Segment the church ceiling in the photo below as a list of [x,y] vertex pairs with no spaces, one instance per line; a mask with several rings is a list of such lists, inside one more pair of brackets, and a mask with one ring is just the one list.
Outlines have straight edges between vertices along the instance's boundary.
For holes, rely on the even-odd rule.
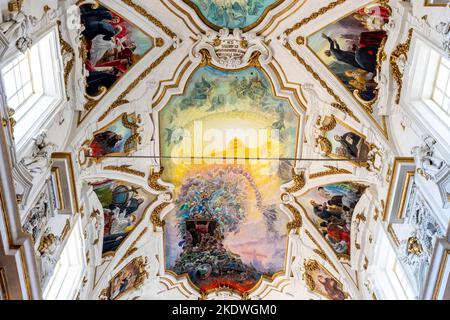
[[371,114],[379,127],[384,131],[385,127],[384,118],[374,113],[372,106],[377,100],[378,90],[377,75],[380,71],[383,60],[383,52],[387,37],[387,32],[382,28],[389,22],[390,10],[388,6],[373,3],[360,8],[324,27],[307,37],[306,42],[308,47],[314,54],[328,69],[353,95],[357,102]]
[[[175,184],[175,209],[165,220],[166,267],[179,275],[188,274],[192,282],[204,292],[225,285],[242,292],[252,289],[262,276],[271,277],[284,269],[286,250],[288,216],[277,207],[281,194],[280,186],[292,180],[293,161],[250,160],[230,160],[246,157],[265,159],[294,158],[297,152],[297,138],[300,116],[287,101],[273,96],[272,84],[265,73],[256,66],[233,72],[216,69],[210,65],[199,68],[192,76],[183,95],[175,97],[160,112],[160,138],[161,152],[165,159],[161,162],[164,169],[163,180]],[[168,157],[188,157],[193,156],[197,158],[193,161],[180,159],[174,161]],[[230,161],[223,161],[224,156]]]
[[[146,1],[112,0],[103,2],[83,1],[81,5],[86,50],[80,63],[87,67],[87,90],[75,141],[81,176],[92,188],[100,203],[99,209],[104,221],[102,234],[104,261],[97,285],[106,298],[114,299],[145,285],[140,276],[158,275],[168,290],[175,290],[186,297],[204,297],[225,287],[239,297],[266,296],[285,290],[292,276],[305,284],[311,292],[330,299],[346,299],[356,294],[358,280],[341,263],[351,263],[356,235],[354,225],[363,196],[380,178],[386,169],[386,149],[389,145],[383,114],[378,111],[378,73],[383,62],[383,49],[388,41],[386,32],[382,30],[390,12],[383,1],[302,1],[191,0],[159,2],[150,5]],[[116,52],[112,55],[88,39],[89,25],[98,22],[120,26],[120,52],[130,50],[133,54],[125,59]],[[102,73],[111,78],[110,86],[89,85],[89,79]],[[148,261],[132,260],[147,255],[150,249],[158,255]],[[306,270],[303,257],[312,261]],[[262,31],[257,34],[250,31],[257,26]],[[325,291],[331,285],[335,294]],[[310,249],[299,249],[305,242]],[[92,59],[104,52],[100,60]],[[114,69],[114,80],[108,69]],[[123,282],[127,276],[134,281]]]
[[201,18],[207,25],[216,30],[223,28],[233,29],[237,28],[247,31],[256,26],[265,16],[270,10],[275,8],[285,0],[183,0],[188,4],[195,9]]

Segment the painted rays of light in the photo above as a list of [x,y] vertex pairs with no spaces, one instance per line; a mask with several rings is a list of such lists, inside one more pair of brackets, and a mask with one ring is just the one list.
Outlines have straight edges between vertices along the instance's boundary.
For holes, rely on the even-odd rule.
[[187,274],[194,285],[204,292],[222,286],[227,286],[243,293],[252,289],[263,276],[271,277],[284,269],[286,249],[288,217],[279,208],[281,192],[280,186],[290,181],[293,163],[264,160],[235,160],[241,157],[292,157],[296,155],[297,135],[299,116],[287,101],[274,97],[271,84],[265,74],[259,69],[254,67],[229,73],[206,65],[198,69],[188,83],[184,94],[173,98],[160,113],[160,128],[161,154],[166,155],[192,155],[206,157],[219,157],[225,160],[163,161],[164,171],[163,179],[176,185],[176,209],[165,217],[166,269],[180,275]]
[[237,28],[247,30],[252,28],[255,26],[264,18],[268,11],[274,8],[283,2],[285,0],[183,0],[197,11],[204,22],[215,29],[219,29],[224,28],[233,29]]

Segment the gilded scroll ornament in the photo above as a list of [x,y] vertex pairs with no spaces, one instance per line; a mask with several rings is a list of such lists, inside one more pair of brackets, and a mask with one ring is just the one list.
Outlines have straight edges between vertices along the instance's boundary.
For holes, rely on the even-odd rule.
[[295,193],[299,191],[304,187],[306,183],[305,176],[305,172],[303,171],[302,170],[299,175],[295,171],[295,167],[292,172],[293,180],[294,184],[292,187],[286,188],[286,191],[289,193]]
[[62,57],[70,57],[70,58],[66,63],[64,67],[64,80],[65,86],[67,89],[70,74],[72,71],[75,64],[75,52],[74,50],[66,40],[64,40],[62,35],[61,28],[61,21],[58,21],[58,30],[60,42]]
[[403,90],[403,72],[400,68],[399,63],[401,58],[404,59],[403,64],[408,59],[408,55],[410,48],[411,43],[413,34],[413,29],[411,28],[408,33],[408,37],[405,43],[399,44],[394,50],[391,55],[390,60],[391,67],[392,73],[394,79],[397,84],[397,91],[395,103],[399,104],[400,103],[402,88]]
[[340,169],[336,167],[328,165],[325,165],[323,166],[329,170],[326,171],[315,173],[310,174],[309,178],[312,179],[328,176],[332,175],[345,174],[351,174],[351,171],[350,171],[346,169]]
[[153,229],[155,233],[157,231],[157,227],[161,227],[161,228],[165,226],[165,221],[160,220],[160,216],[161,212],[170,204],[168,202],[164,202],[157,206],[153,211],[151,215],[151,221],[153,225]]
[[290,204],[285,204],[286,207],[290,210],[294,217],[294,220],[288,223],[287,226],[288,231],[296,230],[298,233],[298,231],[302,226],[302,218],[300,213],[298,209],[292,205]]
[[330,115],[332,116],[326,116],[324,120],[320,129],[322,131],[329,132],[327,131],[331,131],[336,128],[337,123],[336,119],[334,115]]
[[420,256],[422,253],[423,252],[423,248],[418,238],[416,237],[410,237],[408,240],[407,247],[408,253],[411,253],[417,256]]
[[131,168],[131,165],[126,165],[116,166],[110,165],[103,168],[106,170],[115,171],[129,174],[141,177],[145,177],[145,173]]
[[151,168],[150,174],[148,180],[148,185],[153,189],[156,191],[166,191],[167,189],[167,187],[160,184],[159,181],[164,171],[164,169],[162,166],[158,172],[156,172],[154,168]]

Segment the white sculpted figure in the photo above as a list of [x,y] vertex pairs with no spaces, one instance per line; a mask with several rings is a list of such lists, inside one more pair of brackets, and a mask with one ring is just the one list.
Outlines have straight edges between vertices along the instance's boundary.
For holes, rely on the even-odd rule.
[[26,158],[22,159],[22,162],[32,174],[41,173],[45,170],[43,169],[48,166],[51,155],[55,149],[56,145],[48,141],[46,132],[43,132],[37,136],[34,140],[34,144],[31,156]]
[[15,42],[16,47],[22,52],[24,52],[31,47],[32,41],[27,35],[27,31],[30,25],[30,19],[24,13],[19,11],[10,13],[10,18],[8,21],[0,23],[0,30],[3,36],[8,43]]
[[433,179],[439,171],[443,168],[444,164],[445,164],[443,160],[438,158],[434,156],[434,145],[436,144],[436,140],[431,137],[424,137],[423,139],[424,143],[420,146],[414,147],[411,152],[415,158],[419,173],[423,175],[429,179]]

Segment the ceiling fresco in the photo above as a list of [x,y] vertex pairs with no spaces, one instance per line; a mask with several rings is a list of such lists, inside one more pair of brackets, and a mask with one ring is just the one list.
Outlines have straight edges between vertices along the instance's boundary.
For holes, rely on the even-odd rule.
[[338,255],[345,257],[350,255],[352,222],[355,208],[368,186],[354,182],[340,182],[321,186],[311,190],[301,197],[300,201],[304,204],[308,215],[322,235]]
[[188,4],[195,9],[205,23],[214,29],[219,29],[223,28],[234,29],[236,28],[246,30],[253,28],[255,26],[264,18],[268,11],[274,8],[283,2],[285,0],[183,0]]
[[390,8],[375,3],[361,8],[315,32],[307,38],[307,45],[336,78],[351,92],[355,99],[372,113],[379,124],[383,120],[374,112],[371,106],[376,100],[378,93],[378,82],[377,78],[381,65],[382,53],[387,37],[387,33],[383,28],[388,21],[391,13]]
[[[176,157],[204,157],[203,160],[172,159],[163,161],[164,173],[162,178],[176,186],[175,210],[165,217],[166,268],[180,275],[187,274],[192,282],[203,292],[226,285],[238,291],[245,292],[253,288],[263,276],[270,277],[284,269],[286,250],[288,216],[279,209],[281,191],[280,186],[291,180],[293,163],[288,161],[260,160],[255,159],[295,158],[299,116],[286,100],[274,97],[271,84],[265,73],[255,67],[233,72],[222,71],[209,65],[198,69],[189,81],[184,94],[173,98],[160,113],[162,155]],[[256,160],[241,160],[249,157]]]
[[82,33],[82,40],[84,48],[83,58],[85,66],[87,72],[85,76],[86,88],[86,96],[88,101],[85,107],[88,109],[92,108],[135,64],[155,46],[154,39],[136,26],[131,22],[115,12],[102,5],[85,4],[80,6],[81,14],[81,22],[85,29]]
[[79,152],[79,160],[81,164],[92,164],[93,161],[102,161],[102,157],[109,156],[126,156],[137,150],[140,141],[139,126],[140,118],[134,114],[129,114],[125,113],[102,128],[93,133],[93,138],[85,142]]
[[315,260],[306,260],[304,263],[304,267],[306,271],[304,276],[307,285],[309,289],[328,299],[333,300],[345,300],[348,295],[343,290],[343,284],[338,281],[327,269]]
[[[91,4],[81,5],[84,25],[119,33],[107,39],[103,31],[98,31],[100,42],[113,42],[131,54],[129,59],[122,59],[115,49],[114,57],[104,51],[99,63],[93,63],[106,47],[93,48],[88,31],[84,35],[89,51],[83,62],[89,71],[88,77],[104,75],[112,80],[110,86],[91,84],[89,98],[95,105],[127,71],[131,82],[115,101],[113,93],[105,98],[88,120],[79,125],[80,132],[76,146],[81,173],[100,201],[105,223],[100,236],[103,256],[114,262],[104,268],[109,276],[108,282],[100,282],[108,299],[119,299],[140,285],[144,268],[170,289],[176,288],[185,298],[200,298],[226,288],[242,298],[263,290],[282,292],[280,288],[295,277],[310,289],[303,298],[319,297],[334,300],[348,299],[354,293],[347,287],[359,280],[344,281],[338,274],[346,271],[341,262],[350,262],[354,256],[352,226],[358,206],[386,168],[382,155],[385,139],[380,131],[384,118],[372,109],[379,93],[378,82],[380,56],[387,37],[382,28],[391,12],[380,5],[370,5],[340,13],[331,11],[341,4],[331,5],[300,19],[304,6],[289,15],[291,22],[304,26],[307,21],[321,21],[310,36],[302,35],[284,39],[282,35],[287,23],[273,23],[275,32],[268,36],[245,33],[263,21],[268,12],[284,2],[272,0],[184,0],[180,7],[193,7],[201,19],[213,29],[202,35],[192,32],[195,27],[191,17],[185,17],[188,28],[181,27],[176,19],[155,23],[161,30],[177,30],[176,34],[164,40],[168,48],[152,50],[154,39],[127,21],[134,21],[131,13],[138,14],[154,22],[153,14],[175,10],[177,19],[184,15],[172,2],[152,8],[145,0],[139,5],[130,0],[117,1],[129,9],[130,18],[126,19],[103,6],[94,9]],[[132,67],[148,52],[150,62],[140,70]],[[133,262],[137,256],[149,256],[151,268]],[[335,21],[325,26],[321,18],[329,11],[337,16]],[[350,92],[354,99],[339,99],[341,84]],[[319,259],[320,263],[302,264],[306,258]],[[224,28],[241,28],[230,33],[217,31]],[[130,251],[120,256],[124,242]],[[306,40],[299,49],[298,36]],[[316,72],[313,67],[328,67]],[[339,81],[333,85],[333,74]],[[365,117],[365,111],[374,118]]]
[[141,187],[119,180],[101,179],[89,182],[102,205],[104,217],[103,244],[103,254],[113,254],[144,217],[146,210],[155,197],[144,191]]

